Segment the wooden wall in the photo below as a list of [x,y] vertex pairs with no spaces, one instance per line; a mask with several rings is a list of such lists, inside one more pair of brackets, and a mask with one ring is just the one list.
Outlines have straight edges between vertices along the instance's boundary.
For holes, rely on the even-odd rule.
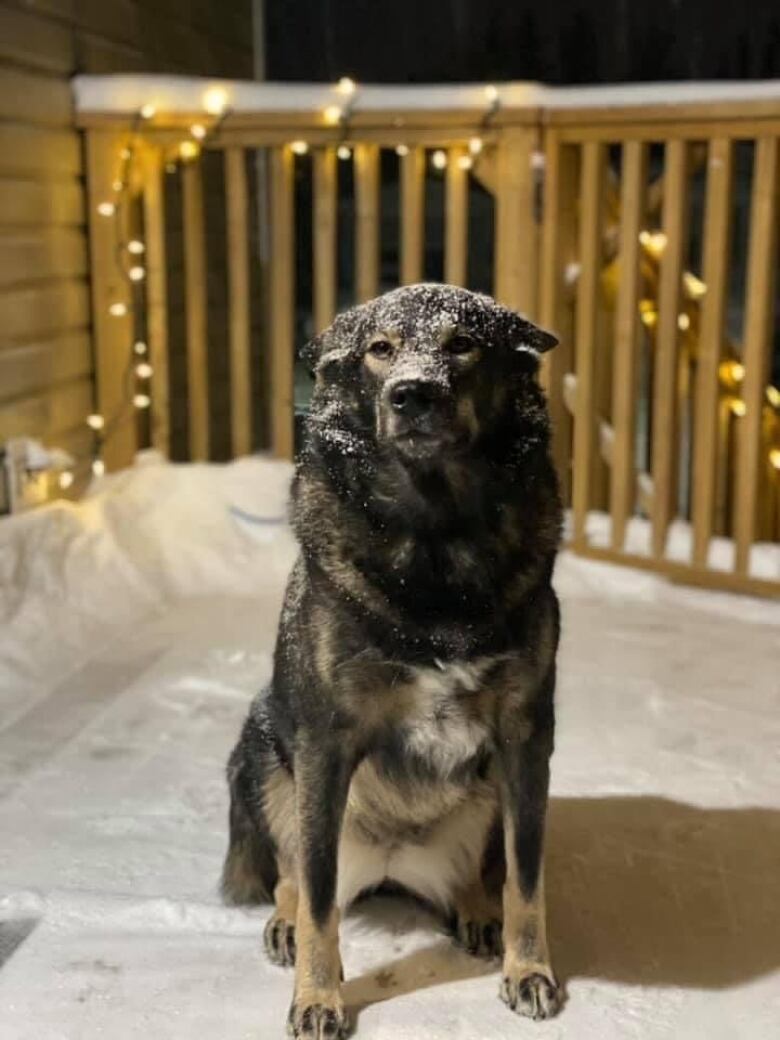
[[253,70],[251,0],[27,0],[0,0],[0,443],[10,436],[30,435],[80,454],[89,450],[90,437],[83,420],[92,408],[92,353],[89,322],[88,257],[84,208],[82,143],[73,127],[69,77],[78,72],[168,72],[252,78]]

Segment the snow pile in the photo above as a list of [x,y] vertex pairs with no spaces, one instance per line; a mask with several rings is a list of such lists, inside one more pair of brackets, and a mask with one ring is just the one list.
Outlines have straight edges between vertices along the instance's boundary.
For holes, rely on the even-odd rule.
[[0,526],[0,716],[21,707],[29,696],[44,693],[43,685],[69,672],[89,649],[131,623],[162,608],[166,602],[192,596],[253,596],[264,586],[282,581],[294,558],[294,544],[286,523],[286,506],[291,469],[288,464],[254,457],[223,465],[172,465],[153,455],[141,458],[135,467],[101,481],[90,496],[78,504],[59,502],[36,512],[7,519]]

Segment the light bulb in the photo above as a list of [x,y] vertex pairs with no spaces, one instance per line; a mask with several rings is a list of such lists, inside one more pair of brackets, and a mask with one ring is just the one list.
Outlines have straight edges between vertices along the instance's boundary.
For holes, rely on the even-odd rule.
[[109,308],[109,315],[116,317],[121,317],[126,315],[128,311],[127,305],[124,303],[118,302],[110,305]]
[[144,253],[145,249],[144,243],[141,240],[135,239],[128,242],[127,248],[130,253],[134,255],[140,255]]
[[140,393],[133,396],[133,405],[138,409],[145,409],[149,407],[151,403],[151,400],[149,396],[145,394]]
[[771,464],[775,469],[780,470],[780,448],[775,448],[770,451],[769,456],[769,460]]
[[481,153],[483,149],[483,140],[479,137],[472,137],[469,142],[469,150],[472,155],[477,155]]
[[190,132],[193,137],[200,141],[204,139],[207,135],[207,131],[205,127],[201,124],[193,124],[190,128]]
[[499,92],[495,85],[490,84],[484,87],[484,92],[485,97],[489,104],[493,104],[499,99]]
[[132,154],[130,147],[123,147],[120,151],[119,155],[122,160],[126,161],[130,159]]
[[409,153],[409,147],[404,144],[400,144],[396,146],[395,151],[398,156],[401,157],[407,156]]
[[89,427],[95,431],[100,430],[104,427],[105,423],[104,417],[96,412],[87,416],[86,422]]
[[142,362],[135,366],[135,372],[138,377],[142,379],[147,379],[151,377],[153,373],[152,366],[146,362]]
[[144,279],[146,272],[144,267],[140,266],[132,266],[127,273],[131,281],[138,282]]
[[61,489],[65,490],[72,486],[74,480],[74,476],[73,472],[69,470],[65,470],[60,473],[58,477],[58,482]]
[[95,458],[92,463],[92,471],[95,476],[100,477],[104,475],[105,471],[105,464],[103,460],[99,458]]
[[325,108],[323,112],[323,118],[328,125],[335,125],[339,123],[342,117],[342,111],[340,107],[335,105],[330,105]]
[[349,77],[340,77],[337,85],[337,89],[340,94],[348,97],[355,93],[356,87],[356,83]]
[[459,156],[457,163],[458,167],[462,170],[468,170],[472,168],[473,164],[473,160],[471,156],[467,155]]
[[739,398],[730,398],[729,405],[733,414],[738,417],[745,417],[747,410],[745,402]]
[[683,312],[678,315],[678,328],[683,331],[689,330],[690,325],[690,318],[688,314]]
[[106,201],[100,203],[97,207],[97,211],[101,216],[108,217],[113,216],[116,210],[116,205],[112,202]]
[[296,140],[291,143],[290,148],[295,155],[301,156],[306,154],[309,149],[308,142],[301,140]]
[[143,341],[139,340],[134,343],[134,353],[139,356],[144,356],[147,352],[147,344]]
[[199,154],[200,150],[199,146],[196,142],[187,140],[180,143],[179,148],[180,156],[184,159],[188,160],[196,158]]
[[115,193],[119,193],[124,189],[124,185],[123,180],[117,179],[112,182],[112,189]]
[[340,145],[337,149],[337,155],[339,159],[345,161],[351,158],[351,150],[348,146],[344,145]]
[[141,117],[146,120],[152,119],[155,115],[157,110],[155,105],[152,103],[146,103],[141,107],[140,112]]
[[431,161],[434,168],[438,170],[442,170],[446,168],[447,164],[447,154],[442,150],[437,150],[432,153]]
[[203,106],[206,112],[212,115],[217,116],[221,115],[227,106],[228,100],[228,95],[226,89],[219,87],[211,87],[203,94]]

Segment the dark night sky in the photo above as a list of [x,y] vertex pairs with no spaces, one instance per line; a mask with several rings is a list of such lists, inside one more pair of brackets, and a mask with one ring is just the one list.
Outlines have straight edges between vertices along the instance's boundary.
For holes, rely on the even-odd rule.
[[414,82],[533,79],[553,84],[696,79],[751,79],[780,77],[780,2],[774,0],[501,0],[266,0],[267,77],[276,80],[331,81],[346,73],[363,82]]

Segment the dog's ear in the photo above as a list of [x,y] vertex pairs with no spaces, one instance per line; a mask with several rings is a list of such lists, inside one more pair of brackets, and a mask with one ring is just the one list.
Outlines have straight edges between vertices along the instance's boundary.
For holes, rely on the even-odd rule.
[[545,353],[555,347],[559,341],[555,335],[541,328],[521,315],[511,311],[507,311],[506,334],[510,348],[517,351],[531,351],[537,354]]
[[300,359],[306,366],[312,378],[315,378],[317,365],[323,351],[324,345],[325,334],[323,333],[316,336],[301,347],[299,354]]

